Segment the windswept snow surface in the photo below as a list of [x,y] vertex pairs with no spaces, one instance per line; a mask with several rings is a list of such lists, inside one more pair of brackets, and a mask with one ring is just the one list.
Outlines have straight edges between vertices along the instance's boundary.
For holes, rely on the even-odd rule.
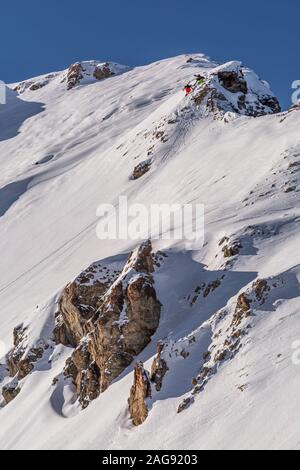
[[[70,349],[59,346],[47,354],[24,382],[20,393],[14,401],[0,409],[0,447],[4,449],[131,449],[210,449],[299,448],[299,387],[300,367],[292,362],[292,344],[300,338],[299,293],[300,271],[300,231],[299,174],[300,162],[299,113],[293,112],[283,121],[281,114],[253,118],[237,115],[226,121],[189,113],[192,102],[181,89],[197,73],[207,74],[218,65],[201,55],[171,58],[131,70],[98,82],[83,83],[68,91],[62,81],[65,72],[56,73],[43,88],[18,95],[10,90],[7,105],[0,107],[0,249],[1,269],[0,292],[0,338],[8,352],[11,348],[13,327],[26,324],[31,343],[43,336],[51,336],[58,299],[65,285],[97,259],[107,265],[118,266],[137,243],[133,241],[111,240],[101,241],[96,237],[97,209],[100,204],[118,204],[119,195],[127,195],[130,203],[204,204],[205,210],[205,246],[196,244],[187,248],[185,243],[155,240],[154,250],[162,249],[169,255],[155,274],[155,284],[163,309],[160,326],[151,343],[138,358],[149,369],[156,351],[156,341],[163,339],[180,344],[194,333],[197,341],[188,358],[172,358],[161,393],[153,396],[148,420],[138,428],[133,427],[128,415],[127,401],[133,380],[133,364],[108,389],[83,412],[74,401],[73,392],[61,378],[55,387],[51,381],[61,373]],[[255,312],[255,322],[238,356],[222,365],[190,408],[177,415],[177,407],[192,390],[191,380],[200,370],[204,355],[213,340],[212,316],[221,309],[233,305],[239,293],[249,287],[256,278],[284,278],[285,286],[272,301]],[[219,241],[224,236],[240,239],[243,247],[227,269]],[[189,301],[200,284],[223,277],[222,286],[200,303]],[[150,172],[134,182],[130,177],[135,166],[148,158],[152,160]],[[153,137],[163,122],[167,140],[163,142]],[[0,387],[8,382],[4,366],[0,366]],[[264,81],[256,92],[263,93],[269,89]],[[258,83],[257,76],[249,71],[249,80]],[[249,225],[255,231],[255,236],[249,236]]]

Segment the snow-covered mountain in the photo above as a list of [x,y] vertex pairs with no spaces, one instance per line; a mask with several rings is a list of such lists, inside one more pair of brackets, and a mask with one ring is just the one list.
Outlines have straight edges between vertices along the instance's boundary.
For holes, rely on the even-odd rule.
[[[299,175],[300,167],[299,106],[283,113],[268,84],[237,60],[220,66],[201,54],[176,57],[133,69],[110,62],[90,61],[73,64],[69,69],[7,86],[7,105],[0,105],[0,249],[1,269],[0,292],[0,334],[1,448],[160,449],[198,449],[299,448],[298,417],[298,357],[300,288]],[[119,196],[126,196],[129,204],[138,204],[148,209],[155,204],[202,204],[205,215],[203,241],[167,240],[161,227],[151,226],[152,240],[118,238],[101,240],[97,236],[100,204],[119,205]],[[182,86],[192,83],[193,91],[186,97]],[[198,73],[203,77],[200,85],[194,83]]]

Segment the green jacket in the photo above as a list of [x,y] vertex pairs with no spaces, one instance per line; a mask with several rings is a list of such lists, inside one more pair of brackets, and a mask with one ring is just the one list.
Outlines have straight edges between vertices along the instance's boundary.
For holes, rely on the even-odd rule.
[[196,79],[196,83],[198,86],[202,86],[205,82],[205,79],[198,79],[197,81]]

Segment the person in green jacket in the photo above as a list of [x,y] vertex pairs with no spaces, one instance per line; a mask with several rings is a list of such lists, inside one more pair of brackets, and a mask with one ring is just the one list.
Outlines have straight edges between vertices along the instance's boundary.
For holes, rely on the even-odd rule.
[[196,85],[199,86],[203,86],[205,82],[205,77],[199,74],[195,76],[196,80]]

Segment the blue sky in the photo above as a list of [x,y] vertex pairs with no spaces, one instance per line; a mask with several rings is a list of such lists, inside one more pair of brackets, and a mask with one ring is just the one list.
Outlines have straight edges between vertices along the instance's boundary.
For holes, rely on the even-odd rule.
[[49,1],[33,0],[15,0],[1,5],[1,19],[0,38],[1,42],[0,79],[9,82],[17,81],[44,73],[65,68],[71,63],[77,60],[88,59],[111,60],[130,65],[139,65],[183,53],[204,52],[212,58],[221,62],[234,59],[241,60],[269,82],[285,108],[291,103],[291,82],[300,79],[300,54],[299,31],[300,4],[299,0],[248,1],[234,0],[227,2],[223,0],[205,1],[196,0],[189,2],[174,0],[85,0],[53,0]]

